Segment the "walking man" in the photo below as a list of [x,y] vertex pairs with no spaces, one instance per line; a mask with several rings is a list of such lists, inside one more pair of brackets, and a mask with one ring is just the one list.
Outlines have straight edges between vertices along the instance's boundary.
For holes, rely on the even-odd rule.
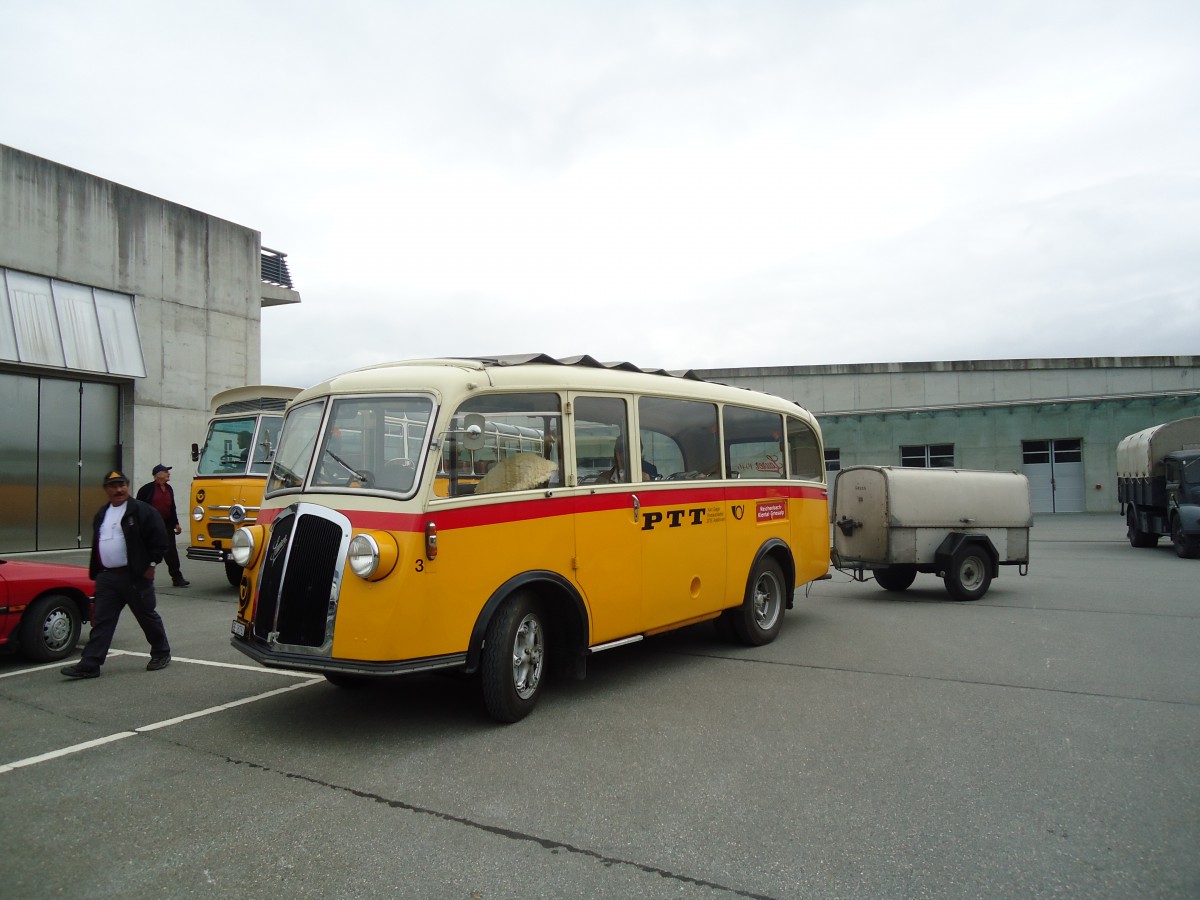
[[170,542],[162,517],[152,506],[129,497],[129,481],[121,471],[113,470],[104,477],[103,484],[109,503],[98,511],[93,521],[93,536],[89,572],[95,583],[94,617],[90,636],[79,662],[61,669],[61,674],[73,678],[93,678],[99,676],[123,609],[129,606],[150,645],[151,657],[146,670],[153,671],[165,668],[171,661],[170,647],[162,619],[156,610],[156,598],[153,580],[156,566],[167,551]]
[[164,558],[174,587],[186,587],[191,583],[184,579],[181,570],[180,558],[174,540],[170,535],[171,528],[177,536],[182,531],[177,512],[173,490],[169,483],[171,468],[160,463],[153,468],[152,473],[154,480],[142,486],[136,496],[137,500],[152,505],[160,514],[168,531],[169,545]]

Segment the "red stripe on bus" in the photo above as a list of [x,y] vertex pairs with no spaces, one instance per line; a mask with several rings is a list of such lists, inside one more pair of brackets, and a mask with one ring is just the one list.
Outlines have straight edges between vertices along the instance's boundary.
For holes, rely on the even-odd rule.
[[[523,499],[444,509],[434,508],[425,513],[337,510],[348,517],[353,528],[405,532],[423,532],[427,521],[434,521],[439,529],[469,528],[586,513],[632,509],[635,493],[643,510],[732,501],[767,501],[780,499],[827,500],[827,490],[823,488],[790,485],[737,487],[732,485],[671,489],[642,484],[624,490],[572,494],[535,499]],[[261,510],[257,520],[261,524],[270,524],[282,510]]]

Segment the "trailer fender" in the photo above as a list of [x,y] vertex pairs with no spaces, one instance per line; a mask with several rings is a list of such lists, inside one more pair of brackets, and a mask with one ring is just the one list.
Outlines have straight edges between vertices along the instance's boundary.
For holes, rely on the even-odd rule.
[[960,548],[968,544],[979,544],[986,550],[991,563],[991,576],[996,577],[999,573],[999,554],[989,537],[985,535],[957,532],[950,532],[943,540],[935,552],[934,559],[937,574],[941,577],[950,569],[953,558]]

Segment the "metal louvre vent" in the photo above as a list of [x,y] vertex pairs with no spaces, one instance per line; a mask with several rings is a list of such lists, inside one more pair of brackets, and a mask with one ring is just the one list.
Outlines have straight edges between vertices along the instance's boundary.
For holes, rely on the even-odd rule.
[[260,577],[254,624],[255,636],[278,645],[287,645],[292,652],[327,651],[331,643],[335,607],[350,529],[348,520],[332,510],[301,503],[285,511],[273,524]]
[[325,643],[327,626],[331,618],[330,602],[334,596],[333,585],[337,573],[342,530],[336,523],[314,516],[298,516],[292,536],[292,545],[280,595],[277,631],[279,643],[316,647]]

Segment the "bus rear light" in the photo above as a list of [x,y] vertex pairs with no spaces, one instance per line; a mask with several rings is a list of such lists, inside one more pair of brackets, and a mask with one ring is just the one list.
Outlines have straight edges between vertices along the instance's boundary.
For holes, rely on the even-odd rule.
[[431,522],[427,522],[425,529],[425,538],[426,556],[431,561],[435,559],[438,551],[437,542],[437,528],[435,523]]

